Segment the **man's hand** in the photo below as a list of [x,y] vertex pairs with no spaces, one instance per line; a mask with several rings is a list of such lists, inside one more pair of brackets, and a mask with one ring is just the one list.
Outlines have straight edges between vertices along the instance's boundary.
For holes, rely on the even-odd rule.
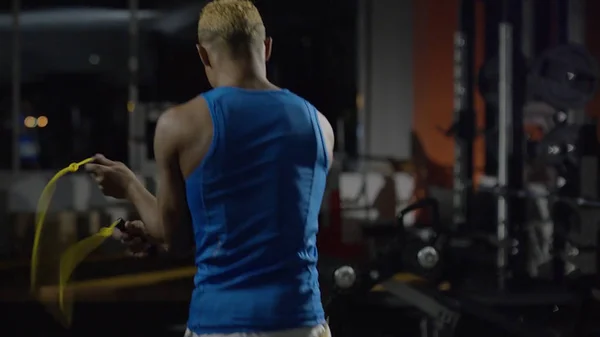
[[85,165],[85,169],[91,174],[101,190],[105,195],[120,199],[127,198],[128,192],[132,185],[138,182],[134,173],[123,163],[110,160],[99,154],[94,157],[93,163]]
[[113,237],[127,247],[127,253],[135,257],[147,257],[156,246],[152,244],[151,239],[148,235],[143,222],[138,220],[133,221],[126,221],[123,231],[116,228],[113,231]]

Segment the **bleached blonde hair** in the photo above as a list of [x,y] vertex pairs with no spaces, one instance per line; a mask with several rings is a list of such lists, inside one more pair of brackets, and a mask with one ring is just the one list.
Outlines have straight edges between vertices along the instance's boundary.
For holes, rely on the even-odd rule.
[[206,43],[211,44],[220,43],[225,45],[235,52],[242,51],[258,42],[262,43],[266,37],[265,27],[261,16],[258,10],[251,0],[214,0],[205,5],[201,13],[198,24],[198,39],[200,43]]

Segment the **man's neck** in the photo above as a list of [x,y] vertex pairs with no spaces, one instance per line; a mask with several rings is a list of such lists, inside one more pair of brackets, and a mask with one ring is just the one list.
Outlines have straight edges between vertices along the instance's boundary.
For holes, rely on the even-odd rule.
[[250,89],[266,89],[274,86],[267,80],[266,67],[264,61],[250,60],[246,62],[234,61],[227,62],[220,67],[223,70],[217,73],[217,76],[215,86],[220,87],[226,86],[233,87],[238,87]]
[[269,89],[275,87],[268,80],[266,77],[256,76],[239,77],[221,76],[217,81],[215,87],[236,87],[246,89],[253,89],[257,90],[264,89]]

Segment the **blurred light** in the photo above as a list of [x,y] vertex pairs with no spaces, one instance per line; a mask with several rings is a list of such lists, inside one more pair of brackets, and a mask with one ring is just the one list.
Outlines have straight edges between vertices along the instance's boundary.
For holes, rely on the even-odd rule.
[[88,60],[90,64],[94,65],[98,65],[100,61],[100,56],[96,54],[91,54]]
[[358,110],[363,110],[364,108],[364,99],[363,95],[359,93],[356,97],[356,106]]
[[41,116],[37,118],[37,126],[41,128],[43,128],[47,126],[48,124],[48,118],[45,116]]
[[37,121],[35,117],[31,116],[27,116],[24,120],[24,123],[25,127],[30,128],[35,128],[37,123]]
[[133,113],[135,109],[135,103],[131,101],[130,100],[127,104],[127,108],[128,112]]

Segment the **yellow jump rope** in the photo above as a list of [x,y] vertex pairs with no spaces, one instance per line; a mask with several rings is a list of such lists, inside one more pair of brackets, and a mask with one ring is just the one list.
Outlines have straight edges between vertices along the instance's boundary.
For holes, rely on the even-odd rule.
[[[85,258],[102,244],[105,240],[111,236],[115,227],[120,228],[124,225],[124,221],[120,219],[111,224],[110,226],[101,228],[99,232],[72,245],[63,251],[60,257],[58,279],[58,301],[60,313],[68,326],[71,322],[71,313],[65,304],[65,290],[68,282],[74,270]],[[31,258],[30,285],[30,289],[32,293],[36,292],[39,280],[38,272],[40,253],[40,243],[44,227],[44,223],[58,180],[67,174],[76,172],[84,165],[93,161],[95,158],[89,158],[82,161],[70,164],[69,166],[61,170],[52,177],[43,190],[38,202],[35,220],[35,232]]]

